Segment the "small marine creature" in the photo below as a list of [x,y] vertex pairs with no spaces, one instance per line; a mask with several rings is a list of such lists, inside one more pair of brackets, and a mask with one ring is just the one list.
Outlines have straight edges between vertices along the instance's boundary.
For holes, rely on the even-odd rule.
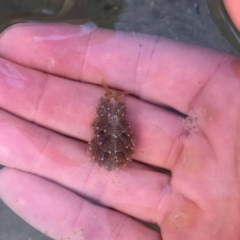
[[127,93],[124,92],[113,92],[108,88],[106,84],[102,83],[104,88],[106,91],[105,96],[100,98],[96,112],[97,116],[92,125],[94,131],[94,135],[91,141],[89,142],[88,153],[92,159],[94,161],[99,165],[110,171],[125,167],[131,159],[133,152],[134,143],[128,122],[126,120],[126,107],[124,103],[118,99],[119,97]]

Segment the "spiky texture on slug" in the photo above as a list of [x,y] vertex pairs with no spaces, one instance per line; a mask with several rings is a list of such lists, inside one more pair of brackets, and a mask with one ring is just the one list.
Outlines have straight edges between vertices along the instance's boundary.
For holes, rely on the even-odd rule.
[[129,124],[126,120],[126,108],[125,104],[118,99],[122,95],[126,93],[122,92],[117,92],[113,93],[107,86],[103,84],[106,91],[105,96],[100,98],[96,112],[97,116],[92,125],[94,131],[94,135],[91,141],[89,142],[88,153],[92,159],[99,165],[110,171],[125,167],[130,160],[133,153],[134,142],[130,128]]

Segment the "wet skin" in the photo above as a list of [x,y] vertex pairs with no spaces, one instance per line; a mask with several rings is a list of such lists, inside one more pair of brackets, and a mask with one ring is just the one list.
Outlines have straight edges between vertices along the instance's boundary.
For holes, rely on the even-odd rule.
[[[0,38],[0,132],[0,164],[7,166],[0,173],[0,198],[14,211],[33,226],[54,239],[123,239],[206,240],[240,239],[239,219],[240,201],[240,141],[239,137],[240,107],[240,59],[230,54],[147,35],[132,33],[123,33],[99,29],[90,29],[85,26],[27,24],[14,26],[3,33]],[[87,154],[87,143],[92,137],[91,124],[94,118],[98,99],[105,93],[101,85],[102,79],[106,80],[109,87],[123,90],[129,93],[124,99],[128,108],[128,118],[136,143],[133,161],[122,170],[110,172],[93,163]],[[161,233],[153,231],[133,218],[160,225]],[[151,166],[167,169],[171,174],[159,172]],[[91,200],[101,205],[92,204]]]

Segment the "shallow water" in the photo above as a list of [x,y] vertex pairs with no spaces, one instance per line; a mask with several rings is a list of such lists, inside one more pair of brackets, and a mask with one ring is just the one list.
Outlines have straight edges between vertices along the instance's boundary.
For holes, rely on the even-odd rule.
[[[42,0],[28,1],[24,0],[20,1],[6,1],[0,0],[0,8],[2,12],[0,19],[0,29],[2,30],[13,23],[29,21],[56,21],[80,23],[85,23],[91,20],[90,24],[96,24],[97,26],[130,32],[139,32],[166,37],[173,39],[202,45],[230,52],[236,53],[236,51],[222,35],[209,15],[208,10],[207,0],[197,0],[193,1],[189,0],[131,0],[115,1],[111,0],[97,1],[82,1],[80,5],[79,1],[68,0],[69,5],[63,0],[46,1]],[[7,239],[24,240],[28,239],[41,240],[45,240],[50,239],[31,227],[13,213],[0,201],[0,219],[1,223],[0,228],[0,239]],[[222,31],[227,31],[225,27]]]
[[34,0],[36,1],[24,0],[19,1],[11,0],[7,1],[1,0],[0,3],[0,31],[1,31],[8,26],[17,23],[29,21],[57,22],[63,22],[82,23],[87,21],[97,15],[101,11],[105,8],[112,8],[118,5],[119,0],[90,0],[92,1],[84,0]]
[[[68,22],[77,24],[89,22],[100,27],[132,32],[138,32],[161,36],[187,42],[195,43],[218,49],[236,53],[239,51],[239,33],[231,22],[224,8],[221,0],[197,0],[193,1],[187,0],[152,0],[148,1],[144,0],[71,0],[24,0],[20,1],[12,0],[6,1],[0,0],[0,31],[12,24],[22,22],[31,21],[54,22]],[[209,15],[209,11],[220,30],[217,29],[215,24]],[[223,34],[232,45],[231,46],[222,35]]]

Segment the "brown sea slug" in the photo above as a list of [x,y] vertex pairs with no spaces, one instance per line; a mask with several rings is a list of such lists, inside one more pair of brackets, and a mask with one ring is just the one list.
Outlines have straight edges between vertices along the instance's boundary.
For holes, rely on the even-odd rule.
[[103,86],[106,91],[105,96],[100,98],[96,112],[97,116],[92,125],[94,131],[94,135],[92,139],[89,143],[88,152],[92,160],[93,160],[99,165],[110,171],[125,167],[131,159],[133,152],[134,143],[128,122],[126,120],[126,108],[125,104],[118,98],[127,93],[123,92],[112,92],[103,82]]

